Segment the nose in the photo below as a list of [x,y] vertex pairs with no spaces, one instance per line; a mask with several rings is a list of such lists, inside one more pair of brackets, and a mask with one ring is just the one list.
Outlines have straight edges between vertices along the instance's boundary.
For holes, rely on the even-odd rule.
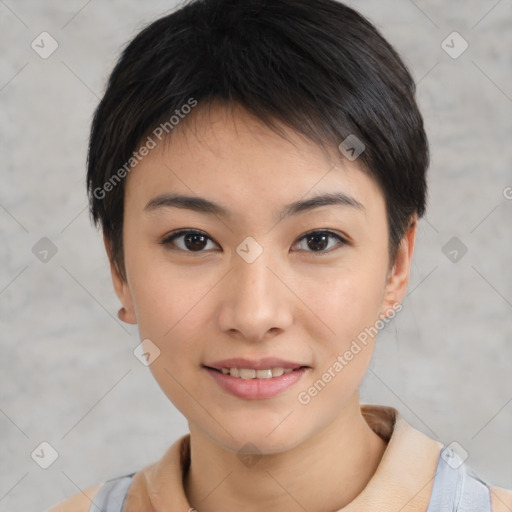
[[286,278],[271,267],[275,266],[267,256],[270,251],[265,251],[251,264],[236,254],[233,267],[226,277],[222,293],[222,299],[218,316],[219,326],[222,331],[242,339],[253,342],[259,342],[274,336],[287,329],[293,323],[293,305],[294,293],[286,286]]

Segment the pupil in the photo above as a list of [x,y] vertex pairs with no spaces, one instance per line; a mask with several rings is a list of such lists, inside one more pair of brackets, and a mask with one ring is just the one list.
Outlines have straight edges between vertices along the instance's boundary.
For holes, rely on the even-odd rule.
[[315,247],[313,247],[310,244],[311,241],[319,239],[322,239],[322,242],[320,242],[320,247],[317,246],[319,245],[314,243],[317,247],[316,248],[319,250],[325,249],[326,245],[327,237],[325,234],[316,234],[309,237],[308,238],[308,244],[310,248],[315,249]]
[[[196,234],[189,234],[185,236],[185,243],[188,249],[196,249],[200,250],[200,249],[204,248],[205,243],[204,240],[204,235]],[[192,240],[192,243],[189,242]],[[203,241],[198,241],[198,240],[202,240]]]

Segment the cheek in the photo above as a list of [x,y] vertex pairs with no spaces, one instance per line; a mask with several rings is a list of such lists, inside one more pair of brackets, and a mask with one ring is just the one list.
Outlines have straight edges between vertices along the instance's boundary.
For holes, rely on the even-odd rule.
[[190,278],[186,273],[170,272],[170,266],[165,269],[153,266],[150,271],[145,272],[144,277],[134,281],[132,289],[135,311],[137,318],[140,339],[150,339],[160,350],[159,356],[153,361],[149,368],[158,385],[175,407],[187,417],[195,410],[191,406],[191,396],[201,396],[200,390],[195,389],[198,370],[201,362],[201,346],[197,344],[204,338],[198,334],[211,332],[205,327],[204,320],[210,317],[205,309],[208,303],[206,299],[211,285],[203,280]]
[[301,287],[301,295],[306,298],[305,303],[316,314],[311,316],[314,322],[309,327],[315,331],[315,339],[323,340],[330,354],[344,350],[367,328],[375,323],[379,316],[384,295],[383,278],[385,272],[384,267],[366,265],[360,260],[358,265],[352,265],[330,272],[326,278],[317,280]]
[[299,409],[308,414],[328,419],[334,419],[343,405],[347,403],[358,389],[367,371],[374,350],[376,338],[372,329],[379,317],[383,294],[383,289],[375,284],[381,282],[382,269],[375,268],[371,270],[369,266],[364,266],[364,271],[355,271],[338,274],[339,278],[330,280],[324,293],[310,294],[310,301],[322,322],[316,321],[310,325],[311,335],[316,341],[316,366],[307,387],[303,386],[298,392],[296,399]]
[[207,296],[216,283],[215,275],[212,270],[200,265],[183,265],[179,266],[168,262],[165,257],[150,250],[141,250],[133,253],[127,265],[127,270],[130,277],[130,287],[138,325],[141,337],[153,337],[166,344],[177,338],[187,338],[196,327],[205,305]]
[[152,363],[149,368],[159,386],[172,403],[186,416],[191,416],[191,396],[202,396],[201,389],[196,389],[197,377],[205,347],[209,345],[205,337],[214,333],[212,309],[213,296],[217,293],[214,289],[220,276],[210,269],[192,265],[188,268],[170,265],[153,258],[151,262],[144,262],[142,255],[132,270],[132,296],[141,340],[150,339],[160,350],[159,356]]

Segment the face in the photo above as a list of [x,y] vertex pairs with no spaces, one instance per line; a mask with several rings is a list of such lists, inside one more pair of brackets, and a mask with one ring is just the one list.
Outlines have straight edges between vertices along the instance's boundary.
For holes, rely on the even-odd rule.
[[[371,358],[376,337],[362,335],[395,307],[406,291],[416,225],[407,234],[393,269],[388,269],[388,232],[384,197],[376,184],[353,162],[342,159],[336,147],[330,154],[290,131],[287,141],[239,108],[228,111],[218,105],[205,115],[198,110],[182,129],[174,132],[170,143],[156,147],[131,171],[126,183],[123,232],[126,282],[111,265],[115,289],[126,310],[125,321],[138,324],[141,340],[151,339],[150,352],[159,354],[149,367],[162,390],[188,420],[191,430],[199,430],[219,445],[235,451],[250,441],[264,453],[274,453],[292,448],[322,431],[354,400]],[[257,368],[259,379],[247,379],[221,373],[220,367]],[[177,195],[203,199],[216,204],[207,208],[170,200]],[[307,200],[329,193],[332,200],[311,204]],[[288,372],[263,370],[281,367],[297,368]],[[238,357],[248,361],[226,361]]]

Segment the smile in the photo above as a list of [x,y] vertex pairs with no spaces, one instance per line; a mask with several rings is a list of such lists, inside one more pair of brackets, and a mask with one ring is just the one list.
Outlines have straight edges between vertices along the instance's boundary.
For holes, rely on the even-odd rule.
[[290,368],[285,369],[281,367],[274,367],[276,368],[262,369],[257,370],[245,368],[221,368],[221,372],[226,375],[228,374],[233,377],[236,377],[248,380],[249,379],[269,379],[275,377],[279,377],[286,373],[290,373],[294,370]]
[[295,368],[289,368],[275,367],[266,369],[230,368],[224,368],[218,369],[205,366],[203,368],[208,372],[221,389],[239,398],[253,400],[270,398],[278,395],[297,383],[310,368],[303,366]]

